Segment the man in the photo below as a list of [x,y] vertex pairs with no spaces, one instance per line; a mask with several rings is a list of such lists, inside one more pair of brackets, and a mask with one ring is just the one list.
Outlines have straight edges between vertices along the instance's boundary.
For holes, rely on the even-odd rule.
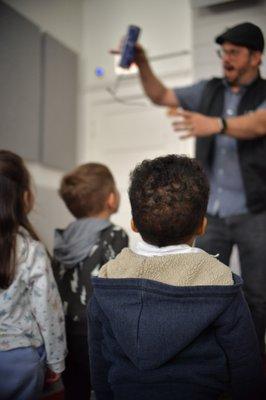
[[181,121],[172,123],[175,131],[183,131],[183,137],[196,137],[196,156],[202,163],[209,177],[211,187],[210,200],[208,206],[208,218],[209,224],[207,233],[196,245],[213,254],[219,253],[221,261],[228,265],[233,245],[238,246],[245,293],[253,318],[259,341],[261,353],[265,353],[264,341],[266,324],[266,159],[266,81],[260,77],[259,67],[261,63],[264,46],[264,39],[260,28],[253,24],[247,22],[232,27],[217,37],[215,41],[221,46],[218,52],[222,62],[224,77],[199,82],[189,87],[170,89],[165,87],[153,73],[141,46],[137,46],[135,60],[139,68],[141,81],[147,95],[156,104],[173,107],[183,107],[175,113],[183,117]]

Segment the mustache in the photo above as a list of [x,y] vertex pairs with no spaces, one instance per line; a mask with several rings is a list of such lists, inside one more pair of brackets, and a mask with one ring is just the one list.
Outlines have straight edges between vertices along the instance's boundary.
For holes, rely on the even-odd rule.
[[223,66],[224,70],[225,69],[233,70],[234,68],[231,64],[227,63],[224,63]]

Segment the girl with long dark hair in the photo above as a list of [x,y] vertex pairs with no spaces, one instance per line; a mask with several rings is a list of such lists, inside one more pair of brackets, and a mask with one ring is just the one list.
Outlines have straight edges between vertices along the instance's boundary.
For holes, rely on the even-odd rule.
[[39,398],[43,385],[46,367],[55,373],[60,374],[64,369],[64,361],[66,350],[65,339],[64,318],[61,302],[50,265],[49,257],[28,219],[28,214],[33,207],[34,199],[31,188],[30,175],[21,157],[9,151],[0,150],[0,378],[0,399],[5,400],[13,399],[22,400],[34,400]]

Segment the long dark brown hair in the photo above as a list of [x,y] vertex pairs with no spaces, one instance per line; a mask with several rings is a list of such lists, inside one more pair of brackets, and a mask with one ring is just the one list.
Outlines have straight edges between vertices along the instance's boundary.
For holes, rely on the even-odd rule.
[[33,196],[31,190],[31,182],[30,175],[21,157],[7,150],[0,150],[0,288],[7,289],[12,282],[14,278],[16,270],[16,239],[18,232],[20,226],[24,227],[35,240],[39,239],[28,219],[29,205],[26,201],[33,202]]

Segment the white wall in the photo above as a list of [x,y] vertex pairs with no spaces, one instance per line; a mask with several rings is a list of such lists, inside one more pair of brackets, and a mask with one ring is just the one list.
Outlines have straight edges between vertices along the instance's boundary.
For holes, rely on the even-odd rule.
[[[213,37],[226,27],[243,20],[251,20],[264,28],[266,1],[254,2],[240,2],[198,10],[191,12],[189,0],[105,0],[6,0],[6,2],[80,55],[79,116],[77,146],[77,162],[97,161],[106,163],[114,173],[122,198],[120,210],[113,220],[129,230],[130,209],[127,197],[128,175],[136,163],[146,158],[173,152],[192,154],[194,145],[191,141],[180,141],[172,132],[170,122],[164,109],[151,105],[146,99],[136,76],[125,77],[120,81],[117,96],[128,104],[117,103],[107,91],[107,87],[115,87],[114,61],[108,50],[116,46],[130,23],[142,27],[141,41],[150,57],[183,51],[193,52],[196,78],[219,73],[219,63],[215,56]],[[32,217],[48,246],[52,248],[53,230],[55,226],[64,226],[72,219],[58,197],[56,192],[62,175],[61,171],[52,170],[36,164],[28,164],[36,183],[37,199],[35,212]],[[191,82],[193,77],[191,53],[183,56],[152,62],[152,67],[168,86],[182,85]],[[97,66],[103,67],[105,72],[103,77],[97,78],[94,71]],[[137,239],[131,233],[132,243]],[[192,38],[192,25],[194,33]]]
[[[106,86],[114,85],[115,81],[113,58],[107,51],[117,45],[130,23],[138,24],[142,29],[141,40],[150,55],[158,55],[191,49],[191,18],[188,0],[108,0],[6,0],[7,3],[65,44],[80,54],[80,104],[79,108],[78,151],[77,158],[78,162],[99,161],[107,164],[113,172],[122,196],[120,211],[113,219],[129,231],[130,210],[127,197],[128,175],[137,162],[145,158],[176,151],[191,152],[191,143],[181,143],[172,133],[169,120],[165,115],[165,110],[152,106],[144,97],[137,77],[131,77],[122,81],[117,95],[124,97],[136,95],[141,106],[123,105],[114,101],[106,91]],[[32,219],[50,249],[53,239],[53,227],[65,225],[72,219],[56,193],[62,173],[36,164],[28,164],[35,181],[36,191],[36,206]],[[184,84],[191,81],[191,55],[154,62],[153,67],[169,85]],[[95,69],[99,65],[105,69],[105,76],[100,79],[95,77]]]
[[[108,50],[117,46],[122,36],[124,35],[129,24],[134,24],[140,26],[142,30],[140,38],[141,42],[147,50],[150,56],[158,55],[191,49],[191,24],[189,0],[137,0],[133,1],[129,0],[88,0],[84,2],[83,25],[83,49],[82,53],[85,58],[85,85],[89,87],[100,86],[104,87],[106,81],[108,82],[114,78],[113,67],[113,58],[108,52]],[[175,60],[161,62],[159,67],[161,71],[169,69],[173,72],[177,70],[179,61]],[[106,69],[106,74],[104,79],[96,79],[94,72],[94,68],[99,65]],[[191,61],[186,59],[185,67],[191,66]]]
[[[149,56],[169,54],[185,50],[194,54],[195,76],[201,77],[219,73],[219,63],[215,56],[213,37],[227,26],[245,20],[250,20],[265,28],[266,1],[254,2],[241,2],[194,11],[192,16],[189,0],[99,0],[6,0],[6,2],[80,55],[79,116],[77,148],[78,152],[77,157],[78,163],[90,161],[99,161],[107,164],[113,172],[122,195],[122,202],[119,212],[113,220],[129,230],[130,209],[127,197],[128,173],[142,159],[168,153],[192,153],[194,143],[186,141],[181,142],[172,132],[169,120],[164,109],[152,105],[146,100],[136,76],[122,78],[118,88],[117,96],[131,105],[115,102],[106,89],[115,85],[113,58],[107,51],[116,46],[130,23],[142,27],[141,40]],[[32,217],[48,246],[52,247],[54,226],[65,226],[72,219],[57,195],[57,190],[62,173],[36,164],[28,164],[36,183],[37,199],[36,210]],[[182,85],[192,81],[192,55],[188,55],[151,62],[154,69],[168,86]],[[95,77],[95,69],[98,65],[105,69],[105,75],[101,78]],[[132,235],[132,242],[136,241],[136,236]]]
[[[191,47],[191,14],[188,0],[137,0],[133,2],[128,0],[91,0],[85,2],[83,25],[83,93],[83,126],[82,133],[85,137],[79,142],[85,144],[80,150],[79,159],[84,161],[88,158],[105,163],[111,168],[115,176],[121,195],[121,205],[120,210],[113,220],[124,227],[130,232],[130,210],[127,194],[129,171],[133,169],[136,164],[146,158],[150,158],[171,152],[191,153],[192,142],[182,142],[172,133],[170,121],[166,114],[166,110],[150,104],[144,96],[137,76],[124,77],[119,84],[117,94],[126,104],[115,102],[105,88],[115,86],[114,61],[108,50],[117,46],[121,38],[125,34],[128,24],[139,25],[142,29],[140,41],[146,49],[149,56],[162,55],[186,50],[190,53]],[[166,84],[173,86],[188,83],[192,78],[192,69],[191,54],[152,63],[153,68]],[[104,67],[105,75],[101,78],[96,77],[94,71],[97,66]],[[130,233],[131,237],[131,246],[137,239],[137,234]]]

